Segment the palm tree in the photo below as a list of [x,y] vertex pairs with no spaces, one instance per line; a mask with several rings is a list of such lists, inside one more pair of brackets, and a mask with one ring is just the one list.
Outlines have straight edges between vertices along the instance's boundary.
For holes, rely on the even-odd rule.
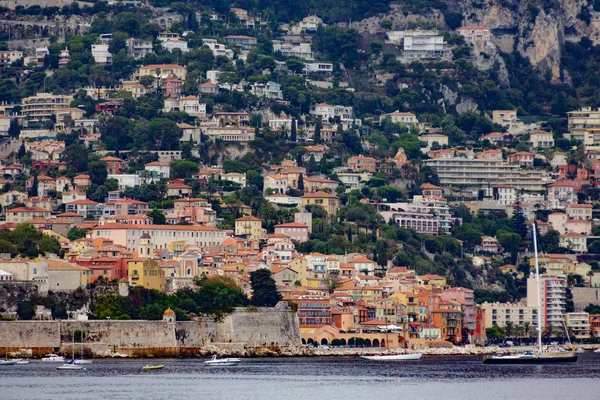
[[532,327],[530,322],[526,322],[523,324],[524,334],[525,337],[530,339],[531,337]]
[[505,334],[506,338],[508,339],[513,337],[514,336],[515,328],[514,324],[512,322],[508,321],[507,320],[505,327],[504,326]]

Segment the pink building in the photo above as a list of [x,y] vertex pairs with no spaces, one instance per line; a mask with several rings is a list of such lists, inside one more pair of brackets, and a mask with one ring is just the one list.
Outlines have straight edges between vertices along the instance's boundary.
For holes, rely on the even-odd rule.
[[529,152],[517,152],[515,153],[507,155],[507,159],[508,163],[517,163],[523,166],[529,167],[533,167],[534,159],[534,154],[533,154]]
[[566,233],[566,229],[567,216],[565,213],[561,212],[555,212],[548,215],[548,223],[553,227],[551,228],[555,230],[562,234]]
[[547,196],[548,200],[548,204],[551,209],[564,209],[568,204],[577,203],[577,198],[576,194],[577,192],[571,182],[572,181],[559,181],[551,184],[547,186],[548,193]]
[[472,335],[476,328],[475,315],[475,307],[474,292],[473,290],[461,287],[453,287],[447,289],[442,292],[442,299],[453,301],[460,304],[463,317],[463,327],[465,327],[469,333],[469,335]]
[[275,225],[274,230],[275,234],[282,234],[288,236],[293,240],[300,242],[305,242],[309,240],[309,233],[308,226],[304,224],[296,222],[290,223]]

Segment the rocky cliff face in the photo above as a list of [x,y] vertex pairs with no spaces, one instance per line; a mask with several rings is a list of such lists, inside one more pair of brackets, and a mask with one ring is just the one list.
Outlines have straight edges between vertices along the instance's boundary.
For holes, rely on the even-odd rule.
[[[578,40],[582,37],[587,37],[600,44],[600,21],[596,22],[592,19],[589,24],[582,19],[582,11],[591,12],[593,2],[588,0],[443,0],[448,6],[448,10],[459,11],[464,15],[463,25],[484,25],[494,33],[494,44],[505,52],[516,50],[529,61],[543,76],[549,72],[554,83],[560,81],[563,76],[561,69],[561,58],[562,48],[566,40]],[[436,9],[430,9],[417,15],[406,12],[403,8],[402,1],[392,5],[389,13],[383,16],[374,17],[352,23],[352,28],[373,33],[382,31],[381,22],[383,18],[392,23],[393,29],[404,29],[410,24],[414,26],[420,23],[443,27],[444,15]],[[491,56],[494,62],[498,59],[494,46],[486,45],[485,53]],[[483,62],[475,63],[479,69],[489,69],[491,64]],[[500,71],[501,79],[505,78],[505,71]]]
[[464,25],[483,25],[492,30],[496,35],[507,36],[514,35],[514,47],[522,56],[526,57],[537,70],[542,74],[550,73],[553,81],[558,82],[561,78],[561,50],[567,37],[577,40],[583,36],[590,37],[598,34],[598,28],[593,22],[588,24],[579,18],[583,10],[590,10],[589,0],[532,0],[528,1],[512,0],[448,0],[450,7],[455,7],[462,12],[465,18]]

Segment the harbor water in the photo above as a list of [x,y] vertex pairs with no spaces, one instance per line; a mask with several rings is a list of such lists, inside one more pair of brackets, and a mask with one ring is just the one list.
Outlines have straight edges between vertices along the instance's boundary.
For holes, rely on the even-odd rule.
[[[83,371],[58,371],[55,364],[32,361],[29,365],[0,367],[0,399],[43,399],[56,400],[79,399],[167,399],[171,400],[190,399],[367,399],[371,400],[392,399],[573,399],[600,399],[600,354],[591,352],[581,353],[578,363],[558,365],[522,366],[483,365],[478,356],[424,356],[420,361],[406,362],[376,362],[361,360],[355,357],[279,358],[244,359],[238,367],[213,368],[205,367],[200,359],[114,359],[96,360]],[[148,365],[164,364],[164,369],[144,372],[141,367]]]

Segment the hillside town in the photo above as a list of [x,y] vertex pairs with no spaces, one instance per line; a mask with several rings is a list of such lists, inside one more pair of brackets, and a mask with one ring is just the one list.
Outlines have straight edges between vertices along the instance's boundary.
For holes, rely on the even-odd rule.
[[[77,33],[35,34],[13,23],[13,33],[0,36],[0,169],[0,283],[5,293],[22,290],[34,310],[28,314],[15,302],[0,300],[0,315],[7,319],[59,319],[59,315],[34,296],[75,295],[101,286],[126,298],[136,287],[169,295],[197,290],[207,278],[225,277],[252,299],[251,273],[268,269],[282,299],[295,305],[303,344],[402,348],[535,341],[538,315],[533,237],[538,239],[543,337],[548,340],[600,343],[600,109],[563,102],[564,119],[553,103],[534,113],[515,103],[509,108],[462,108],[443,99],[435,102],[454,109],[456,115],[444,114],[411,97],[407,76],[411,82],[476,75],[476,53],[493,41],[493,32],[481,25],[468,25],[442,30],[417,26],[395,27],[382,23],[383,31],[366,46],[350,26],[324,23],[318,15],[307,15],[297,22],[282,23],[242,8],[196,9],[181,2],[168,8],[126,1],[89,3],[87,11],[59,16],[78,29]],[[67,312],[69,319],[103,318],[87,304]],[[25,25],[36,22],[20,8],[2,10],[6,18]],[[364,88],[372,78],[374,91],[393,100],[383,104]],[[369,77],[356,78],[356,63],[370,63]]]

